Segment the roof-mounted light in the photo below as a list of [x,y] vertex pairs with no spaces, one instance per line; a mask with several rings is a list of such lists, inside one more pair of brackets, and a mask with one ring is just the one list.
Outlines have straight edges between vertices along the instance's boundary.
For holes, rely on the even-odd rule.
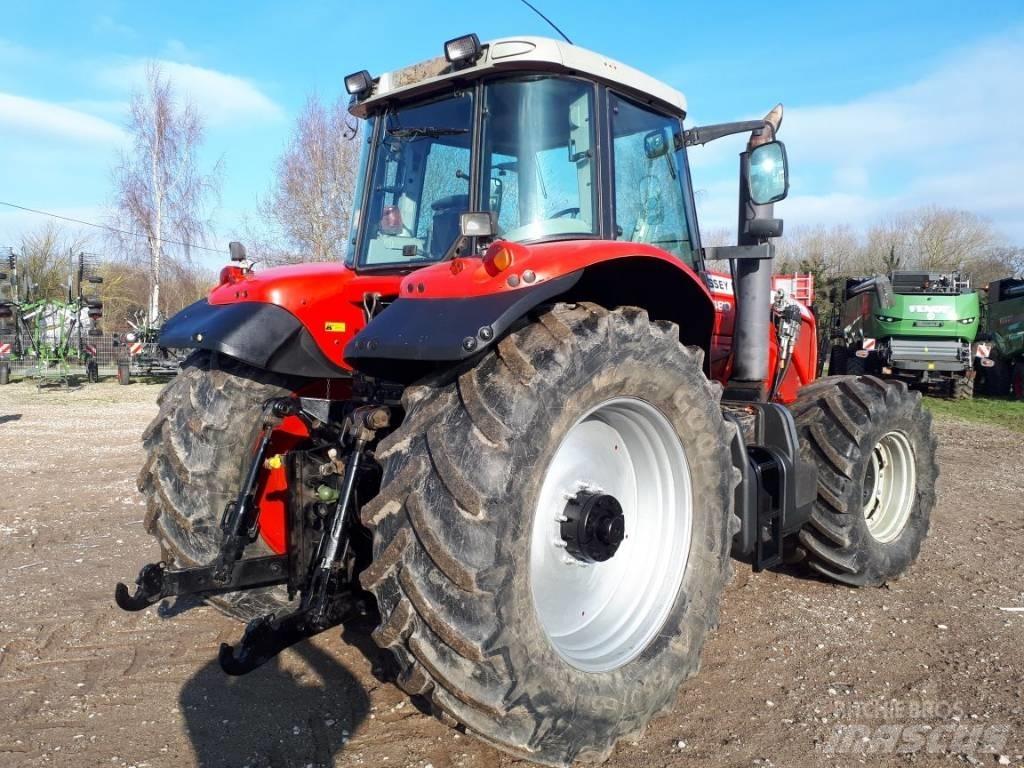
[[446,60],[455,66],[469,66],[481,57],[482,49],[480,40],[477,34],[469,34],[449,40],[445,43],[444,48]]
[[346,90],[349,94],[358,98],[366,94],[371,90],[373,83],[370,73],[366,70],[362,70],[345,77],[345,86]]

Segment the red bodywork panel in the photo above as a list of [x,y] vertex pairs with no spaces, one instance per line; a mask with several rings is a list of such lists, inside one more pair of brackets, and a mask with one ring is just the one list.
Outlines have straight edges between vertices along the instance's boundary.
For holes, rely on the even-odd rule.
[[[484,258],[459,258],[426,266],[406,275],[358,274],[338,263],[304,264],[243,273],[225,270],[224,282],[211,292],[208,303],[267,302],[288,310],[304,324],[328,360],[350,369],[342,357],[346,344],[364,327],[363,295],[377,292],[384,298],[426,299],[472,297],[526,289],[599,263],[628,258],[653,259],[665,263],[685,274],[715,306],[715,321],[710,347],[711,377],[724,383],[730,374],[735,301],[729,276],[711,273],[709,291],[695,271],[676,258],[652,246],[620,241],[581,240],[538,244],[529,246],[498,241],[492,244]],[[274,552],[286,552],[286,516],[287,478],[285,469],[263,471],[259,494],[261,536]],[[793,402],[799,388],[814,379],[816,368],[816,337],[814,316],[803,307],[803,326],[777,398],[784,403]],[[307,436],[304,425],[292,416],[275,432],[270,453],[287,453]],[[346,399],[351,395],[348,381],[335,380],[331,382],[330,398]],[[327,397],[326,383],[316,382],[298,394]],[[776,338],[770,334],[769,370],[773,372],[778,358]],[[498,268],[506,255],[511,255],[511,263],[503,269]]]
[[[732,348],[735,317],[735,299],[731,275],[711,272],[709,278],[711,293],[715,303],[716,313],[711,350],[711,376],[724,384],[730,377],[732,368]],[[801,303],[802,326],[790,359],[790,364],[780,385],[776,401],[787,404],[795,401],[799,389],[815,379],[817,370],[817,337],[815,317],[808,307]],[[766,375],[769,382],[778,364],[778,344],[774,333],[769,333],[769,367]],[[773,280],[773,287],[789,286],[789,276],[775,276]]]
[[243,302],[262,302],[277,305],[291,312],[306,326],[321,350],[331,362],[349,368],[343,357],[344,346],[365,325],[363,301],[364,294],[379,293],[386,298],[397,296],[401,275],[360,275],[339,263],[308,263],[245,273],[239,280],[220,285],[213,289],[208,298],[210,304],[219,305]]
[[[481,296],[530,288],[548,280],[566,275],[596,264],[627,258],[649,258],[665,263],[688,276],[710,300],[711,295],[696,272],[677,258],[653,246],[623,241],[578,240],[574,241],[543,243],[529,246],[501,241],[493,243],[483,258],[459,258],[429,266],[407,276],[402,282],[401,296],[411,298],[456,298]],[[501,271],[495,265],[495,257],[502,248],[511,254],[512,264]],[[514,288],[507,283],[511,274],[521,279],[525,272],[533,272],[535,279],[529,284],[522,278]]]

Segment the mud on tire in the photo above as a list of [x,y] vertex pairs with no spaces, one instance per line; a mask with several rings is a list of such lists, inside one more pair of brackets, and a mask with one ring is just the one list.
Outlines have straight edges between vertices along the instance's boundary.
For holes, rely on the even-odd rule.
[[[880,585],[903,574],[916,559],[928,531],[938,469],[935,457],[937,442],[931,427],[931,416],[923,407],[920,393],[910,392],[902,381],[883,381],[871,376],[826,377],[802,389],[793,408],[804,458],[818,466],[818,495],[809,521],[799,533],[799,540],[812,569],[837,581],[852,585]],[[892,540],[880,541],[870,532],[865,512],[864,486],[872,465],[872,455],[881,440],[892,433],[902,434],[911,449],[916,482],[905,523]]]
[[[734,428],[724,423],[717,404],[721,389],[703,376],[701,350],[681,346],[675,326],[650,322],[643,311],[626,307],[612,312],[596,305],[558,305],[506,337],[474,366],[459,375],[409,388],[405,394],[406,421],[379,445],[377,456],[385,470],[380,494],[361,510],[362,522],[374,531],[374,562],[361,575],[361,584],[376,596],[383,621],[373,638],[395,654],[400,670],[399,683],[407,692],[428,697],[439,716],[518,756],[553,765],[606,759],[618,738],[635,733],[674,698],[680,682],[696,673],[707,630],[717,625],[719,595],[731,572],[729,546],[737,524],[730,507],[735,479],[727,450]],[[688,564],[661,630],[639,655],[609,672],[582,672],[559,655],[543,629],[532,601],[529,571],[533,511],[548,463],[568,429],[594,405],[622,396],[644,398],[669,419],[679,436],[691,472],[694,519]]]
[[[181,567],[209,564],[216,556],[221,538],[219,525],[225,504],[236,496],[259,429],[262,406],[267,399],[286,395],[294,390],[286,379],[209,351],[195,351],[186,359],[179,374],[164,388],[158,399],[159,413],[142,436],[147,458],[138,478],[138,488],[146,499],[147,509],[144,522],[146,530],[159,540],[164,561]],[[222,595],[207,599],[224,612],[245,621],[277,610],[289,603],[283,587]],[[248,556],[271,553],[259,539],[247,549]]]

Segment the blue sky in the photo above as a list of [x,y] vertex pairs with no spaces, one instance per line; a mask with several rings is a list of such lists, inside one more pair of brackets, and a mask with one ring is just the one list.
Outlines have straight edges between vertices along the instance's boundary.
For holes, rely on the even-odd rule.
[[[887,214],[928,203],[962,206],[991,218],[1010,242],[1024,243],[1024,4],[1017,0],[974,2],[781,2],[761,8],[750,2],[624,4],[620,2],[543,0],[538,3],[577,43],[651,73],[687,93],[692,123],[758,117],[779,100],[788,108],[783,130],[792,165],[792,197],[776,209],[790,227],[847,222],[859,227]],[[446,0],[379,3],[133,2],[94,0],[80,3],[4,2],[0,11],[0,199],[90,220],[103,220],[110,197],[110,169],[123,138],[120,128],[131,91],[138,86],[146,60],[156,59],[208,117],[207,162],[223,157],[225,178],[215,242],[225,244],[270,185],[275,160],[287,140],[294,116],[311,90],[335,99],[345,73],[364,68],[376,73],[440,54],[443,40],[473,30],[484,39],[512,34],[552,34],[543,22],[516,0],[487,3]],[[731,227],[735,216],[736,140],[697,150],[691,155],[703,228]],[[0,208],[0,245],[14,244],[42,219]]]

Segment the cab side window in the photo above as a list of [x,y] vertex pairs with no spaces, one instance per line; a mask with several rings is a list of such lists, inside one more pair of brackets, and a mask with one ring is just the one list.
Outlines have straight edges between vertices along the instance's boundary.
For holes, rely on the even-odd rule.
[[616,238],[652,245],[675,255],[692,267],[694,263],[692,240],[686,214],[687,208],[684,193],[687,183],[683,149],[676,149],[676,134],[682,130],[679,120],[650,110],[611,93],[609,97],[613,152]]

